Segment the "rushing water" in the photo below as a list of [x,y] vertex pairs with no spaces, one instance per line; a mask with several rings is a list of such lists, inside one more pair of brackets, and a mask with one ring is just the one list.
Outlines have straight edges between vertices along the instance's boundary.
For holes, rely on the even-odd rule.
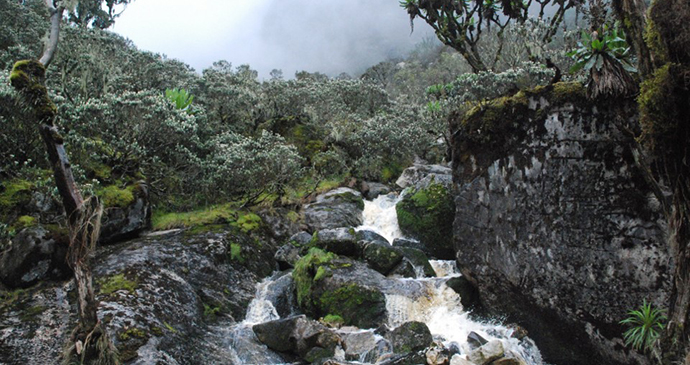
[[[463,308],[458,294],[446,285],[449,278],[460,276],[454,261],[431,260],[437,278],[400,279],[390,278],[391,286],[405,287],[403,291],[386,293],[386,305],[389,327],[394,328],[408,321],[418,321],[426,323],[435,339],[442,340],[447,347],[454,346],[463,354],[467,354],[472,350],[467,340],[470,333],[475,332],[487,340],[499,340],[503,343],[506,354],[521,360],[530,365],[543,365],[539,350],[528,337],[521,341],[511,337],[513,330],[497,323],[476,321]],[[251,329],[251,325],[281,318],[271,299],[272,288],[279,281],[291,280],[291,276],[277,274],[257,284],[256,296],[249,306],[245,320],[227,330],[230,348],[234,355],[232,361],[241,364],[279,364],[283,362],[280,356],[273,352],[257,341]],[[390,242],[403,236],[398,226],[395,206],[402,198],[395,194],[389,194],[370,201],[365,201],[365,208],[363,213],[364,223],[356,230],[371,230],[383,236]],[[360,353],[359,363],[372,363],[368,353]],[[378,344],[386,344],[385,340],[377,335],[371,340]],[[374,333],[372,329],[362,329],[357,331]]]

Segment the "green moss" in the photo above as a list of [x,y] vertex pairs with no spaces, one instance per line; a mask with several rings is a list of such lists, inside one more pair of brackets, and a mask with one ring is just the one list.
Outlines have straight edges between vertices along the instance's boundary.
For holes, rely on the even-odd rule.
[[645,42],[654,55],[655,61],[661,64],[667,62],[669,57],[668,54],[668,50],[664,42],[658,27],[654,21],[650,17],[647,21],[644,37]]
[[148,334],[143,330],[135,327],[132,327],[120,333],[118,337],[121,341],[125,341],[129,340],[133,338],[142,339],[146,339],[148,338]]
[[117,291],[122,290],[127,290],[130,294],[134,294],[139,282],[135,280],[127,280],[124,274],[118,274],[99,280],[100,288],[100,293],[105,295],[109,295]]
[[[295,267],[293,271],[293,276],[296,286],[298,304],[310,312],[315,310],[313,298],[312,299],[314,281],[320,266],[329,264],[338,257],[336,255],[317,248],[311,248],[307,254],[295,263]],[[322,275],[319,279],[323,277]]]
[[238,216],[238,211],[230,204],[224,204],[190,212],[174,212],[170,213],[158,212],[154,212],[152,219],[152,225],[154,230],[166,230],[176,228],[189,228],[203,225],[222,224],[228,224],[235,221]]
[[328,277],[332,276],[332,271],[326,266],[319,266],[316,273],[314,277],[314,281],[318,281],[326,277]]
[[173,326],[166,322],[163,322],[163,324],[166,328],[169,331],[173,333],[178,333],[178,329],[177,331]]
[[236,243],[231,243],[230,248],[230,256],[231,260],[235,260],[243,264],[245,260],[242,256],[242,248],[240,244]]
[[34,186],[31,182],[24,180],[14,179],[9,181],[0,183],[0,214],[5,214],[19,206],[24,205],[29,203],[31,199],[31,192]]
[[16,221],[14,224],[15,229],[18,231],[22,229],[36,225],[36,220],[34,217],[28,216],[20,216]]
[[334,290],[329,290],[323,293],[318,300],[319,302],[319,310],[324,313],[329,313],[343,317],[345,325],[353,325],[362,328],[369,328],[375,326],[385,310],[385,296],[379,291],[362,286],[355,283],[340,287]]
[[430,184],[427,188],[418,190],[415,194],[406,196],[396,207],[399,226],[404,233],[420,240],[439,257],[452,256],[452,228],[455,212],[455,207],[453,198],[448,190],[442,184]]
[[218,315],[222,313],[222,310],[220,306],[218,306],[210,305],[205,303],[203,304],[204,308],[204,317],[207,319],[214,321]]
[[356,205],[360,210],[364,210],[364,202],[362,197],[355,194],[351,192],[343,192],[345,193],[336,194],[332,196],[334,200],[338,200],[344,202],[352,203]]
[[122,189],[115,185],[112,185],[98,190],[97,194],[103,203],[105,207],[118,207],[123,208],[127,207],[132,204],[135,200],[135,191],[136,187],[135,185],[131,185],[123,189]]
[[678,114],[679,107],[688,102],[684,95],[682,81],[682,70],[680,66],[669,63],[656,70],[653,75],[642,83],[638,103],[640,110],[640,122],[643,132],[640,140],[652,150],[663,149],[675,141],[677,125],[682,118]]
[[253,213],[245,213],[241,214],[233,224],[239,228],[245,233],[258,229],[262,223],[262,219],[257,215]]
[[338,327],[343,325],[345,321],[342,317],[338,315],[329,314],[324,317],[323,317],[322,321],[326,324],[331,326]]
[[163,332],[162,328],[161,328],[157,326],[152,326],[150,329],[151,333],[155,336],[159,337],[163,336]]
[[300,220],[300,214],[294,211],[289,211],[286,216],[286,217],[289,221],[293,223],[298,223]]

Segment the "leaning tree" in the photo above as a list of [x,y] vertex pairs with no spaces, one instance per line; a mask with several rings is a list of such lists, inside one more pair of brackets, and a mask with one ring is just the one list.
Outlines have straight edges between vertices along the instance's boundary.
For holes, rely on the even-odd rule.
[[90,263],[91,254],[98,238],[103,207],[95,197],[84,199],[74,179],[62,136],[56,127],[57,109],[49,95],[45,83],[46,71],[58,49],[61,21],[66,13],[76,25],[103,28],[110,26],[117,15],[115,11],[116,6],[127,4],[131,0],[90,0],[76,1],[44,0],[50,17],[50,23],[47,42],[39,59],[23,60],[16,62],[10,75],[11,84],[23,98],[32,116],[36,120],[38,129],[47,150],[49,160],[68,220],[69,234],[69,245],[67,261],[74,272],[78,300],[77,304],[79,322],[70,340],[67,360],[74,359],[81,363],[118,364],[116,351],[97,316],[97,303],[92,283],[92,273]]

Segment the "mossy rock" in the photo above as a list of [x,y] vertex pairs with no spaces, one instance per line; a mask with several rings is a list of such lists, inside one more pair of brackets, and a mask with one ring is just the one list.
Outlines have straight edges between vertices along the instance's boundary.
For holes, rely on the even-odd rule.
[[[337,255],[322,250],[317,248],[311,248],[307,254],[295,263],[295,268],[293,272],[293,279],[296,285],[298,305],[307,312],[314,313],[317,311],[313,298],[314,292],[314,282],[320,268],[322,277],[326,269],[330,263],[337,258]],[[326,268],[321,268],[323,266]]]
[[421,268],[421,270],[425,277],[435,277],[436,273],[431,265],[427,256],[423,251],[414,248],[406,247],[398,247],[402,252],[406,259],[410,261],[413,266]]
[[125,208],[135,202],[136,185],[131,185],[125,188],[121,188],[115,185],[111,185],[98,190],[97,194],[106,208],[110,208],[114,207]]
[[352,325],[362,328],[372,328],[380,325],[385,317],[386,309],[386,303],[384,294],[377,290],[356,283],[352,283],[336,288],[329,288],[322,294],[318,300],[318,306],[321,313],[330,313],[342,317],[345,325]]
[[0,220],[7,222],[9,222],[10,215],[14,214],[18,211],[22,211],[24,207],[30,204],[32,192],[34,187],[32,183],[28,181],[19,179],[14,179],[0,183]]
[[423,322],[411,321],[413,322],[407,322],[394,329],[388,336],[393,346],[393,349],[396,354],[405,354],[422,350],[429,346],[432,343],[433,339],[429,329]]
[[452,228],[455,212],[455,206],[453,198],[447,188],[440,184],[430,184],[427,188],[421,189],[413,194],[405,196],[396,207],[399,225],[403,233],[419,240],[423,243],[424,251],[431,256],[443,259],[454,259],[454,254],[452,238],[453,234]]
[[403,259],[403,253],[398,248],[379,242],[371,242],[364,248],[364,257],[366,261],[370,266],[370,267],[384,275],[388,275]]

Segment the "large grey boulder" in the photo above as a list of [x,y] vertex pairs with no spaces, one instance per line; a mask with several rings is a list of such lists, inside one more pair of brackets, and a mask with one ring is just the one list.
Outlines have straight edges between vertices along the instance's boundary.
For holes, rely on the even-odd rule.
[[0,254],[0,281],[9,288],[26,288],[35,284],[40,281],[50,279],[61,279],[67,277],[71,271],[67,266],[66,259],[68,240],[65,233],[51,232],[41,226],[34,226],[23,230],[12,240],[9,248]]
[[429,329],[425,323],[414,321],[407,322],[399,326],[389,333],[386,337],[391,341],[395,353],[402,354],[419,351],[428,347],[433,341],[433,339]]
[[355,190],[348,188],[339,188],[320,195],[318,195],[314,203],[309,204],[304,207],[304,215],[305,223],[311,232],[327,229],[346,227],[356,227],[362,224],[362,211],[364,208],[364,204],[361,193]]

